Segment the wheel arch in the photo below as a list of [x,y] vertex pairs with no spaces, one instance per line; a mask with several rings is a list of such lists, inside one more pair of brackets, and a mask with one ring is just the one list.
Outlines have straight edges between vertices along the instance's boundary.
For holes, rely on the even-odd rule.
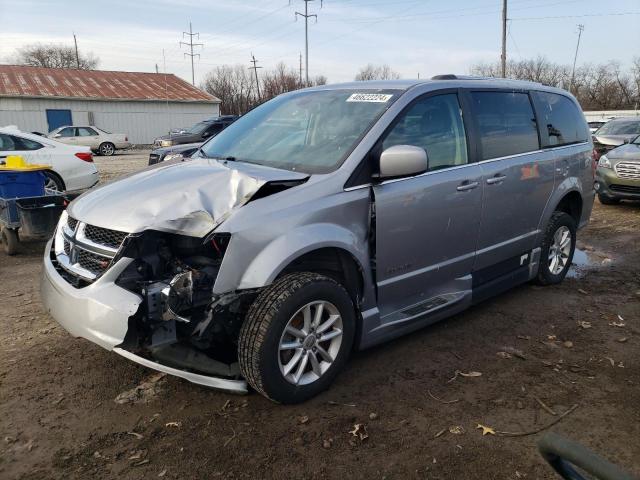
[[579,225],[582,214],[583,204],[582,194],[576,190],[572,190],[565,194],[556,205],[553,211],[561,211],[570,215],[576,223],[576,226]]
[[62,187],[62,191],[66,191],[67,186],[64,180],[60,174],[55,171],[51,169],[47,170],[45,170],[44,175],[49,175],[53,177],[60,182],[60,183]]

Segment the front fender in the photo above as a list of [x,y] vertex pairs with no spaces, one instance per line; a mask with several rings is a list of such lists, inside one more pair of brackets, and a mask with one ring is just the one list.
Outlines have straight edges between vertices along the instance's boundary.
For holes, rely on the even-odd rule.
[[327,223],[317,223],[297,228],[278,237],[271,242],[253,259],[240,278],[238,289],[248,289],[262,287],[271,283],[285,267],[297,258],[308,252],[318,249],[332,247],[344,250],[351,254],[359,264],[361,269],[366,265],[367,247],[365,238],[360,238],[353,232],[343,227]]

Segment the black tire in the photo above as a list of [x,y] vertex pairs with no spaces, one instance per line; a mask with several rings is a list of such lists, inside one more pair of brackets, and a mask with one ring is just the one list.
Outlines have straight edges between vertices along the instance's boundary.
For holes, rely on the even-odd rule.
[[[266,397],[278,403],[289,404],[299,403],[311,398],[328,388],[346,363],[353,345],[356,318],[355,311],[351,298],[343,286],[330,278],[316,273],[304,272],[285,275],[263,290],[250,307],[239,334],[238,351],[240,369],[244,377],[253,388]],[[316,380],[305,385],[296,385],[286,380],[279,366],[280,340],[289,321],[299,309],[311,302],[320,300],[330,302],[337,308],[342,319],[342,341],[335,359],[324,373]]]
[[55,187],[55,191],[62,193],[65,191],[65,185],[62,179],[55,173],[51,171],[44,171],[44,175],[47,177],[47,181],[46,188],[53,190]]
[[100,155],[105,156],[112,156],[115,152],[115,146],[113,143],[109,142],[104,142],[99,145],[98,151]]
[[[576,241],[576,232],[577,230],[575,220],[568,214],[564,212],[555,211],[550,218],[545,231],[541,248],[541,253],[537,276],[535,280],[538,285],[551,285],[560,283],[565,277],[571,265],[575,249]],[[571,246],[569,255],[563,269],[559,272],[555,274],[551,271],[549,263],[549,253],[554,241],[554,234],[562,227],[567,227],[571,235]]]
[[19,239],[17,230],[13,229],[6,228],[2,228],[0,235],[4,248],[6,255],[12,256],[18,253],[19,245]]
[[605,196],[601,194],[598,194],[598,198],[601,204],[606,205],[616,205],[620,203],[620,199],[612,197]]

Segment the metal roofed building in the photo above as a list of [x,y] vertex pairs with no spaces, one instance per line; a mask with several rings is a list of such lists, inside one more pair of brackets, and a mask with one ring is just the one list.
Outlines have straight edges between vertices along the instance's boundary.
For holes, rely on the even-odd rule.
[[34,131],[46,133],[62,125],[93,125],[110,132],[127,134],[132,143],[151,144],[155,137],[168,133],[169,129],[189,127],[202,120],[219,115],[220,100],[172,74],[90,70],[59,69],[11,65],[0,65],[0,126],[15,125],[23,131]]

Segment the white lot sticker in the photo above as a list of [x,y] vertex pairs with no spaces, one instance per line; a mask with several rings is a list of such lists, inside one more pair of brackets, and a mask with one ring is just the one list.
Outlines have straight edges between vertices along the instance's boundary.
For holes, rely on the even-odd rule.
[[391,99],[393,95],[391,94],[362,93],[361,93],[354,93],[345,101],[350,102],[363,102],[386,103]]

